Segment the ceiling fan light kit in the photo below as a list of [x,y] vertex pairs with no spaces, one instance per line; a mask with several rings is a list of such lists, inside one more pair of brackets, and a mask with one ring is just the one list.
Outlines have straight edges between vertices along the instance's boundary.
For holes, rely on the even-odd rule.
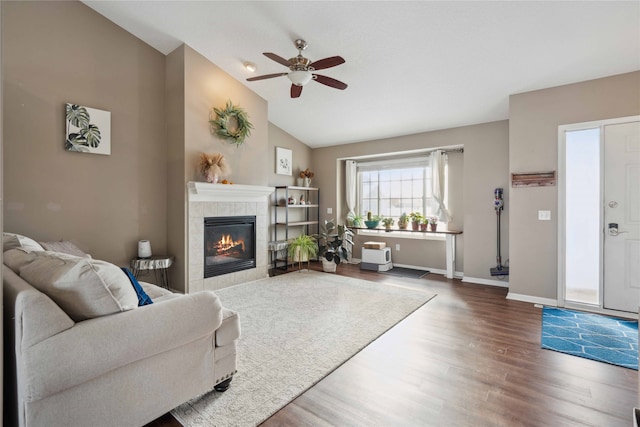
[[287,76],[292,83],[298,86],[303,86],[309,82],[312,78],[312,73],[308,71],[304,71],[300,70],[301,71],[294,71],[290,72]]
[[314,62],[303,56],[301,52],[307,48],[307,43],[301,39],[296,39],[295,45],[299,52],[298,55],[288,60],[270,52],[264,52],[263,54],[272,60],[289,68],[290,73],[278,73],[259,76],[248,78],[247,81],[254,81],[267,79],[284,76],[286,75],[292,83],[290,94],[292,98],[298,98],[302,92],[302,87],[312,80],[327,86],[337,89],[342,90],[346,89],[348,85],[335,79],[323,75],[313,74],[314,71],[333,67],[345,63],[345,60],[339,56],[328,57]]

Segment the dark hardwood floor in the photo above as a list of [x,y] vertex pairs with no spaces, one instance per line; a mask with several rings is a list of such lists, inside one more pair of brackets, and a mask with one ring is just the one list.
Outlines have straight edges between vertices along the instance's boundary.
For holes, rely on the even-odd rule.
[[[638,371],[540,349],[541,310],[531,304],[507,300],[505,288],[468,284],[431,274],[421,279],[406,279],[361,270],[355,265],[340,265],[337,274],[427,290],[437,296],[263,423],[264,427],[285,426],[626,426],[632,425],[632,408],[638,404]],[[170,415],[165,415],[148,426],[180,426]]]

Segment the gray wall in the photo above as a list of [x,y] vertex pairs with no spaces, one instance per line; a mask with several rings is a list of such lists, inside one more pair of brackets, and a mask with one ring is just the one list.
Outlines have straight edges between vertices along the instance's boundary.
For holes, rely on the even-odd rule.
[[[296,185],[300,170],[304,170],[311,167],[312,149],[280,128],[269,122],[269,139],[268,158],[269,178],[268,185],[273,186]],[[276,147],[286,148],[292,150],[292,176],[281,175],[275,174]],[[284,240],[284,227],[280,226],[278,230],[279,233],[277,237],[274,232],[274,220],[275,191],[271,198],[272,207],[270,210],[271,224],[269,230],[269,240]],[[294,237],[304,230],[300,227],[294,227],[290,229],[289,238]],[[291,220],[302,220],[302,211],[295,212],[290,210]],[[279,211],[279,221],[282,221],[284,210]],[[296,213],[299,217],[293,218]]]
[[[321,218],[336,216],[344,220],[346,209],[342,185],[343,165],[337,160],[358,156],[464,144],[464,156],[451,154],[451,183],[453,187],[458,186],[460,191],[451,191],[453,216],[449,228],[463,230],[463,235],[458,238],[457,271],[464,269],[465,277],[492,280],[488,270],[495,265],[495,215],[492,205],[494,187],[504,187],[507,200],[509,196],[508,181],[508,121],[489,123],[339,146],[326,147],[313,150],[313,170],[317,171],[315,181],[322,190]],[[394,263],[444,269],[444,242],[381,238],[391,245]],[[506,259],[509,255],[507,226],[509,219],[509,208],[504,212],[502,257]],[[395,243],[401,243],[401,252],[395,253]],[[333,209],[334,215],[325,214],[328,207]],[[354,255],[359,256],[359,248]]]
[[[157,51],[79,2],[3,2],[3,50],[4,70],[3,91],[4,111],[4,230],[29,235],[37,240],[71,240],[95,257],[124,265],[137,253],[137,240],[150,239],[155,253],[166,252],[166,191],[167,175],[166,138],[163,118],[165,113],[164,85],[165,81],[164,56]],[[110,156],[66,152],[64,148],[65,134],[65,106],[69,102],[111,111],[112,152]]]
[[[509,162],[510,172],[525,172],[558,171],[558,125],[636,115],[640,113],[640,71],[510,96],[509,149]],[[518,188],[511,189],[511,209],[509,231],[511,265],[510,274],[510,294],[524,295],[555,300],[557,296],[557,186],[550,187]],[[537,210],[551,210],[552,221],[537,221]]]

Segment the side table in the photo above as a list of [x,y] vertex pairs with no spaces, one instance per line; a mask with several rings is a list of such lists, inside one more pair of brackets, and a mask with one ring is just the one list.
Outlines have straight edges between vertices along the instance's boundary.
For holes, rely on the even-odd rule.
[[169,280],[167,272],[169,267],[173,264],[174,257],[169,255],[161,255],[159,256],[154,256],[147,258],[136,258],[131,260],[131,266],[133,275],[137,280],[143,271],[153,271],[155,274],[156,284],[169,290]]
[[[269,241],[268,244],[268,249],[270,253],[270,260],[273,267],[271,268],[275,269],[280,268],[286,271],[288,266],[287,251],[288,245],[288,241]],[[278,261],[284,262],[284,265],[282,267],[278,267]]]

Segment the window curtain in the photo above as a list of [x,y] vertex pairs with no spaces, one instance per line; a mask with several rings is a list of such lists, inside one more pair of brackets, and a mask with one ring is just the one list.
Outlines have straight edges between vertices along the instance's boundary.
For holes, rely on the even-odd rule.
[[351,215],[355,214],[357,193],[357,163],[352,160],[346,160],[345,165],[345,187],[346,202],[348,210],[348,214]]
[[445,164],[447,160],[447,155],[441,150],[436,150],[430,154],[431,179],[433,202],[432,209],[439,222],[448,223],[450,220],[450,215],[444,202],[445,186]]

